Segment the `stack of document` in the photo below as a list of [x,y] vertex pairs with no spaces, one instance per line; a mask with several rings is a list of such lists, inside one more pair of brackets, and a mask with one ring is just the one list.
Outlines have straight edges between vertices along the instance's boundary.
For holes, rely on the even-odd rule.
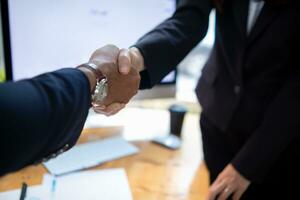
[[[63,176],[59,177],[55,177],[51,175],[47,174],[44,177],[42,185],[38,186],[32,186],[27,189],[26,200],[65,200],[69,199],[84,200],[121,200],[132,200],[132,197],[126,174],[124,169],[107,169],[109,170],[89,171],[81,172]],[[15,190],[7,192],[0,193],[0,200],[14,200],[19,199],[21,190]]]
[[110,161],[123,157],[138,153],[138,148],[125,140],[121,137],[111,137],[111,138],[100,140],[79,145],[77,145],[70,150],[61,155],[56,158],[44,163],[45,166],[51,174],[57,175],[61,175],[87,168],[88,168]]

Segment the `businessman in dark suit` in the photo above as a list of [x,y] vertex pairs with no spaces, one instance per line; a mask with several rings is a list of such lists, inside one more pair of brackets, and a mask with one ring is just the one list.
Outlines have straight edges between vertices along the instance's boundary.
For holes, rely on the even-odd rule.
[[300,65],[298,55],[300,51],[299,34],[300,11],[299,1],[294,0],[267,0],[263,1],[249,0],[181,0],[174,15],[159,25],[140,39],[129,51],[132,65],[140,69],[142,77],[141,88],[149,88],[156,84],[177,65],[198,42],[202,40],[207,31],[209,15],[212,9],[216,8],[216,17],[215,42],[210,57],[203,69],[196,91],[200,103],[203,109],[200,122],[203,141],[204,158],[210,173],[211,185],[207,199],[225,200],[231,196],[233,200],[242,199],[299,199],[299,189],[300,129],[299,121],[300,109]]
[[115,113],[122,108],[137,91],[139,86],[139,72],[133,69],[118,72],[117,62],[120,66],[129,62],[122,54],[116,46],[108,45],[94,52],[88,64],[81,65],[76,69],[64,69],[49,73],[43,74],[34,78],[15,82],[11,82],[0,84],[0,176],[17,170],[25,166],[46,161],[64,152],[73,146],[76,142],[81,132],[91,104],[91,93],[94,93],[96,82],[102,76],[107,77],[108,91],[108,96],[101,102],[96,102],[95,107],[101,107],[104,114],[110,115]]

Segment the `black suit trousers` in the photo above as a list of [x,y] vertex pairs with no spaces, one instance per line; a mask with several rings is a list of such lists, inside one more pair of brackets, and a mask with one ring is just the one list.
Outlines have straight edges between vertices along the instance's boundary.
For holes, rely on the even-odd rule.
[[[288,149],[284,152],[268,174],[262,183],[251,183],[249,187],[240,200],[281,200],[300,199],[300,193],[298,192],[300,187],[300,164],[297,164],[294,159],[299,159],[298,155],[295,157],[290,155],[295,155],[295,151],[297,151],[297,143],[299,143],[299,139],[293,142]],[[238,150],[232,148],[232,142],[229,135],[240,134],[234,127],[235,122],[233,119],[227,131],[222,131],[219,129],[202,113],[200,119],[200,124],[202,135],[203,150],[204,154],[204,159],[210,174],[210,183],[212,183],[217,177],[220,172],[231,162]]]

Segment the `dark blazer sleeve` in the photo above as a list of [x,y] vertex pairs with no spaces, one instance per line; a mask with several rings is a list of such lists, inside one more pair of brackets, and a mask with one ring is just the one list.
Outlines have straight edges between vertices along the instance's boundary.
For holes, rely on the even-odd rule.
[[90,105],[90,89],[88,80],[82,72],[76,69],[63,69],[51,73],[47,73],[27,80],[5,83],[0,85],[0,167],[0,176],[9,172],[15,171],[25,166],[51,158],[66,150],[75,144],[82,130]]
[[298,69],[293,72],[267,110],[264,116],[264,119],[262,124],[250,138],[237,155],[232,162],[233,166],[243,175],[249,180],[256,182],[261,182],[268,173],[270,169],[284,152],[293,142],[298,137],[299,139],[300,129],[299,123],[300,103],[300,93],[298,92],[300,89],[300,70]]
[[206,34],[208,28],[209,14],[212,8],[211,0],[181,0],[173,16],[162,23],[138,40],[138,41],[134,46],[140,50],[144,58],[145,64],[147,70],[141,73],[142,80],[141,83],[141,88],[149,88],[158,83],[171,71],[175,68],[178,64],[188,53],[188,52],[202,40]]

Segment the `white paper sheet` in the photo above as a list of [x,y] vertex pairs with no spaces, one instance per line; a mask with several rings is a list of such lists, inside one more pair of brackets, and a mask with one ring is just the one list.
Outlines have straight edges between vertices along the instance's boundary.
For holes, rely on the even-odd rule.
[[55,199],[62,200],[71,199],[106,200],[131,200],[132,198],[126,175],[125,171],[122,169],[113,169],[111,170],[107,170],[91,172],[82,172],[64,176],[57,179],[57,189],[55,193]]
[[[125,169],[108,169],[106,170],[96,171],[92,171],[80,172],[68,175],[55,178],[54,176],[49,175],[45,175],[43,183],[41,186],[36,186],[28,187],[27,191],[26,200],[66,200],[70,199],[79,200],[124,200],[132,200],[132,197],[126,174]],[[20,194],[20,190],[7,191],[9,192],[0,193],[0,200],[15,200],[19,199]],[[52,180],[56,180],[55,190],[53,190],[52,185]]]

